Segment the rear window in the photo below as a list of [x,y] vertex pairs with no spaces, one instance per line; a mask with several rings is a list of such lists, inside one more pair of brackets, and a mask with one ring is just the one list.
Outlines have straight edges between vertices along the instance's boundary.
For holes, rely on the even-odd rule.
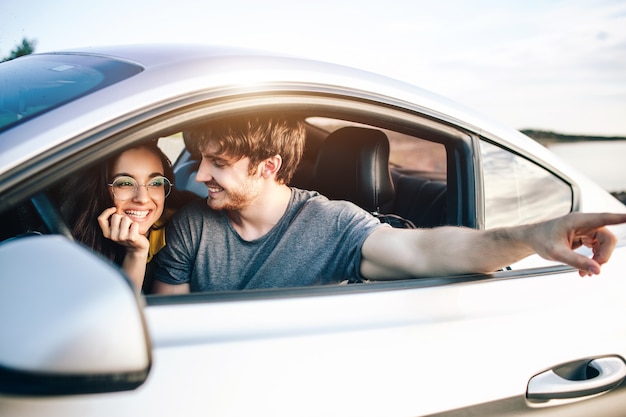
[[0,132],[70,101],[128,78],[142,71],[142,67],[130,63],[103,57],[80,55],[44,54],[26,56],[0,64]]

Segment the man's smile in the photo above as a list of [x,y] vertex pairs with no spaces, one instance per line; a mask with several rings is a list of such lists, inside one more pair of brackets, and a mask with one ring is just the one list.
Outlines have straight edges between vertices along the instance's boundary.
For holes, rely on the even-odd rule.
[[212,193],[217,193],[223,191],[223,188],[214,184],[206,184],[207,187],[209,192]]

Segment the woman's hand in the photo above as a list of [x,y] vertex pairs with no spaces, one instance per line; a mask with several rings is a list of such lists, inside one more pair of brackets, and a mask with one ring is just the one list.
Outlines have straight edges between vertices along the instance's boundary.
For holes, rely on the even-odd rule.
[[109,239],[126,247],[126,254],[122,264],[122,268],[133,283],[138,292],[141,290],[145,276],[146,264],[149,248],[149,241],[146,236],[139,233],[139,225],[131,220],[127,215],[118,213],[116,207],[112,207],[103,211],[98,218],[98,222],[105,238]]
[[126,247],[130,252],[143,252],[147,255],[149,246],[149,242],[147,238],[139,233],[139,225],[124,214],[117,213],[117,207],[112,207],[103,211],[98,218],[99,225],[105,237]]

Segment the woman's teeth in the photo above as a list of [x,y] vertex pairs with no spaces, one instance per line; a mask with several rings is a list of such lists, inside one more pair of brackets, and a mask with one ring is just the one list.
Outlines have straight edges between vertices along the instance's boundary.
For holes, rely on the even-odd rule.
[[129,216],[133,217],[140,218],[146,217],[149,213],[149,211],[147,210],[141,210],[143,211],[135,210],[126,210],[125,213]]

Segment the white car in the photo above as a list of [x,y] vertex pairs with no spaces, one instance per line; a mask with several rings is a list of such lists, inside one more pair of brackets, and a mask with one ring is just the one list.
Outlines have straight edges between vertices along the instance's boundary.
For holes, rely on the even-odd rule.
[[[387,416],[516,416],[520,415],[619,416],[626,414],[626,283],[626,228],[612,227],[620,243],[598,277],[580,279],[577,270],[533,256],[493,274],[317,286],[162,296],[148,294],[137,296],[122,271],[74,241],[51,190],[81,170],[130,145],[156,137],[175,163],[175,187],[206,194],[194,181],[198,152],[186,150],[182,131],[191,124],[228,115],[275,111],[297,115],[307,121],[306,153],[291,186],[318,190],[332,198],[347,199],[405,224],[427,227],[450,224],[482,229],[537,221],[574,211],[626,211],[625,206],[528,137],[429,92],[381,76],[331,64],[248,51],[196,46],[151,45],[92,49],[31,55],[0,64],[0,407],[0,416]],[[359,170],[352,179],[341,168],[363,155],[386,176],[380,185]],[[329,135],[349,136],[358,145],[341,154],[321,152]],[[358,138],[372,134],[389,143],[390,156],[374,154]],[[382,200],[377,205],[363,195],[362,186]]]

